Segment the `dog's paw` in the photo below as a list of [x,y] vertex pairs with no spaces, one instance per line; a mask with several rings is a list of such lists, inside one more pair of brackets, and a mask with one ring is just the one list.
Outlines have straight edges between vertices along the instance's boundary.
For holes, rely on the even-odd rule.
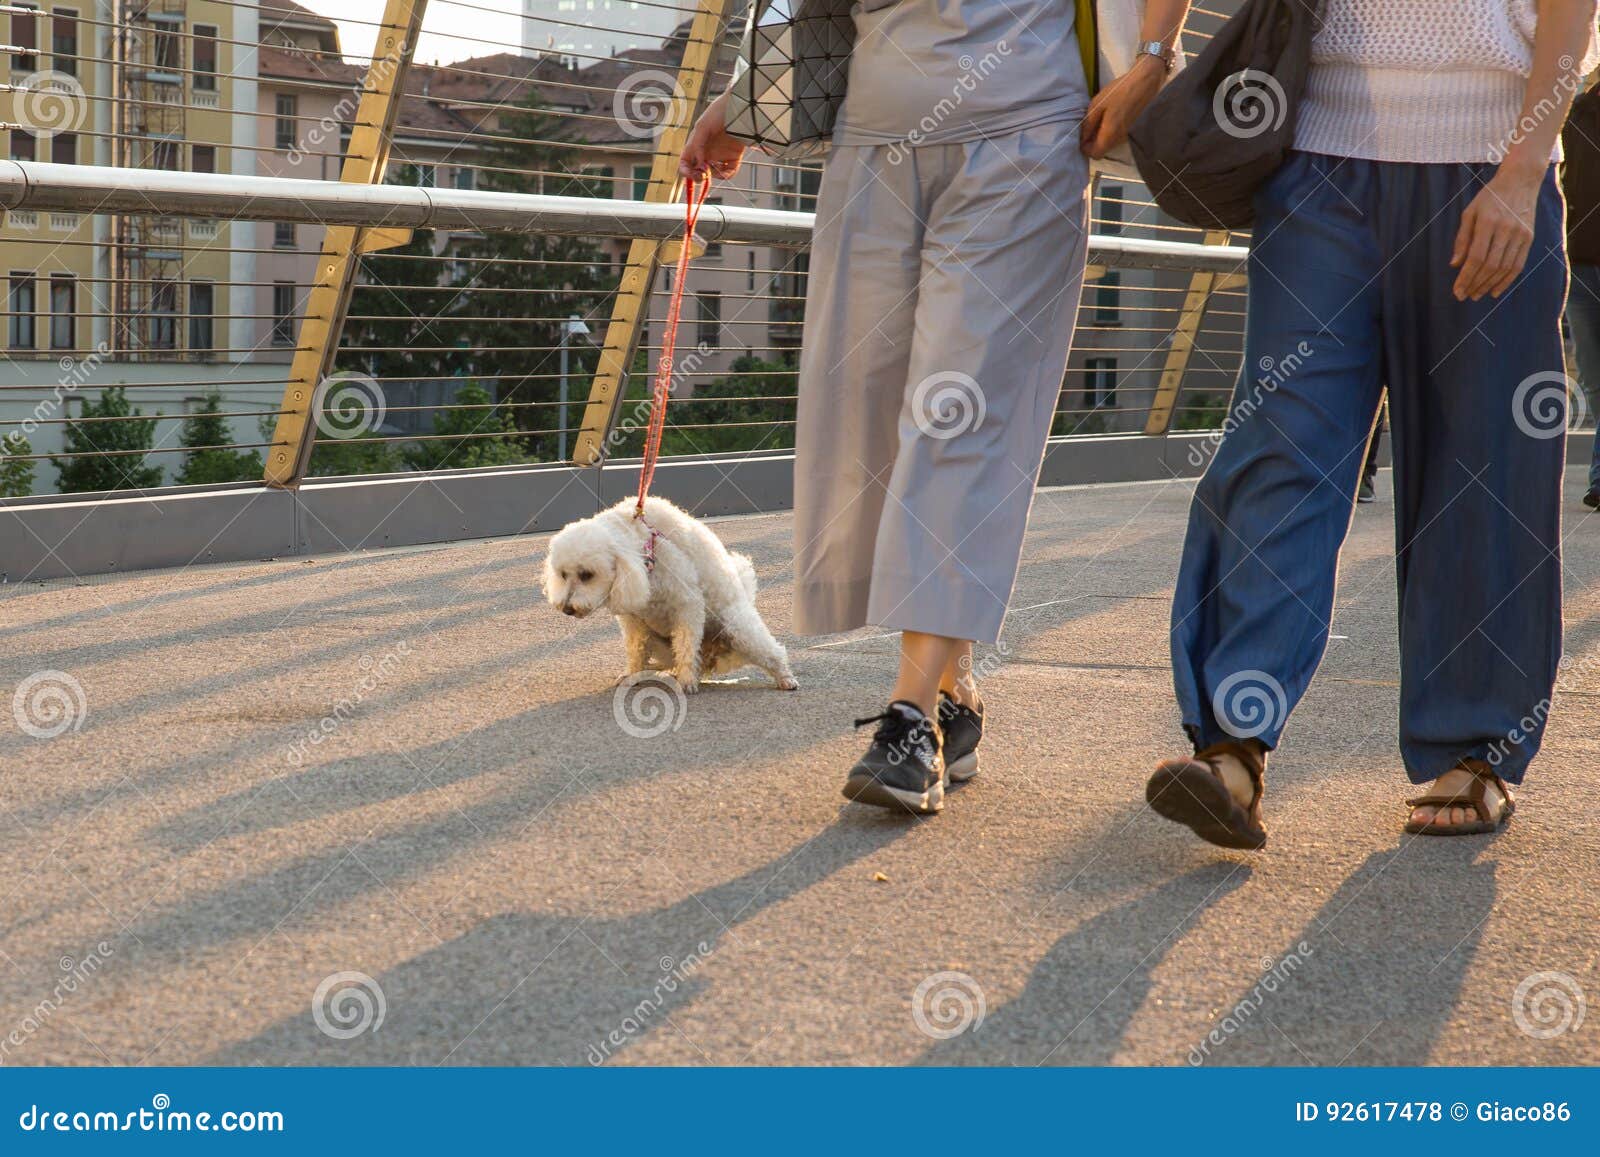
[[698,675],[690,675],[675,669],[665,672],[678,686],[681,691],[686,694],[696,694],[700,689],[700,683]]
[[788,691],[798,690],[800,685],[797,679],[792,673],[778,677],[775,681],[776,688],[781,690]]

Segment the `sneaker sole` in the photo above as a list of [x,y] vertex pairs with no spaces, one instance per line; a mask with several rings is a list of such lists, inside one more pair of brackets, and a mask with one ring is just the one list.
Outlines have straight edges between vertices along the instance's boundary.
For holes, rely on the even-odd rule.
[[889,786],[870,776],[851,776],[844,786],[843,795],[848,799],[861,803],[914,814],[936,814],[943,809],[945,786],[942,779],[925,792],[919,793]]
[[975,750],[947,764],[947,771],[948,779],[953,783],[964,783],[976,776],[979,770],[978,757],[978,752]]

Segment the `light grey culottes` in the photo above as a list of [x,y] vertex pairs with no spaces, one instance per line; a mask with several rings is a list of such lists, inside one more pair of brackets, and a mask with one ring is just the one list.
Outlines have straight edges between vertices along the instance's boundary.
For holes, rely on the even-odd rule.
[[1016,573],[1032,495],[1064,375],[1085,266],[1087,162],[1078,149],[1077,117],[983,140],[915,147],[898,144],[833,148],[819,192],[799,375],[795,481],[796,537],[795,629],[806,634],[832,633],[871,624],[985,642],[997,642]]

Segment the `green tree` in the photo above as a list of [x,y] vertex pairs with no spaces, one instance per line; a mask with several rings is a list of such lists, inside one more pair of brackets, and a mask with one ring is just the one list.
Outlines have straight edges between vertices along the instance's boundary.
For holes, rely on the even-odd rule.
[[[524,233],[490,233],[464,243],[458,253],[463,259],[453,282],[474,319],[450,330],[471,343],[471,372],[494,391],[496,401],[515,405],[511,412],[519,429],[547,432],[531,443],[534,458],[548,460],[555,458],[558,407],[547,403],[558,401],[561,331],[566,316],[592,316],[612,275],[603,267],[605,252],[587,239]],[[495,192],[537,192],[574,196],[611,195],[610,182],[597,182],[576,170],[577,157],[565,123],[542,112],[531,86],[521,105],[492,128],[494,137],[483,149],[479,186]],[[569,348],[569,392],[575,403],[569,410],[569,426],[581,413],[595,359],[593,347],[575,344]],[[479,416],[492,421],[499,411],[478,411]]]
[[[144,452],[153,449],[156,417],[143,418],[143,411],[129,404],[124,386],[104,389],[98,401],[86,401],[77,418],[63,426],[66,455],[51,458],[57,470],[57,488],[64,493],[150,488],[161,485],[163,473],[159,465],[147,465]],[[92,419],[124,419],[98,422]]]
[[25,456],[33,454],[32,446],[27,437],[19,430],[8,433],[0,443],[0,498],[28,496],[33,491],[37,463]]
[[319,441],[314,448],[307,475],[316,477],[391,473],[403,469],[403,463],[394,448],[394,443],[379,440],[380,435],[369,433],[359,437]]
[[[527,460],[527,453],[511,414],[493,403],[490,393],[476,382],[467,382],[457,391],[450,409],[435,411],[432,429],[433,437],[406,445],[401,452],[406,464],[418,471],[506,465]],[[494,432],[502,433],[507,437],[483,436]]]
[[203,397],[200,408],[186,417],[181,428],[179,441],[189,452],[185,454],[176,481],[183,485],[212,484],[260,479],[264,464],[260,452],[209,448],[225,446],[233,441],[228,421],[221,416],[222,398],[220,391],[213,389]]
[[[728,376],[697,384],[691,397],[668,406],[668,422],[662,440],[662,455],[793,448],[794,440],[795,397],[798,377],[793,365],[764,361],[752,355],[743,355],[733,362]],[[634,413],[634,398],[648,398],[647,375],[635,374],[623,416]],[[642,446],[642,439],[634,435],[627,441],[630,451],[637,453]]]

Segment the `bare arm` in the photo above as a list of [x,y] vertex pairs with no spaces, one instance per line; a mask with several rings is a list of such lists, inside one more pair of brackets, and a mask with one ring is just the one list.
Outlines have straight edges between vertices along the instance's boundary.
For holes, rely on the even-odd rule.
[[[1154,57],[1141,55],[1127,73],[1093,97],[1080,130],[1080,148],[1088,157],[1100,157],[1124,142],[1133,123],[1159,91],[1166,73],[1164,63]],[[1149,0],[1140,29],[1140,42],[1159,41],[1170,51],[1176,44],[1190,6],[1190,0]]]
[[1538,197],[1555,145],[1582,80],[1577,71],[1594,28],[1597,0],[1539,0],[1533,59],[1518,122],[1507,141],[1495,142],[1495,150],[1501,157],[1495,174],[1464,211],[1450,264],[1460,270],[1453,290],[1458,300],[1479,300],[1486,294],[1497,298],[1509,288],[1524,266],[1532,246]]

